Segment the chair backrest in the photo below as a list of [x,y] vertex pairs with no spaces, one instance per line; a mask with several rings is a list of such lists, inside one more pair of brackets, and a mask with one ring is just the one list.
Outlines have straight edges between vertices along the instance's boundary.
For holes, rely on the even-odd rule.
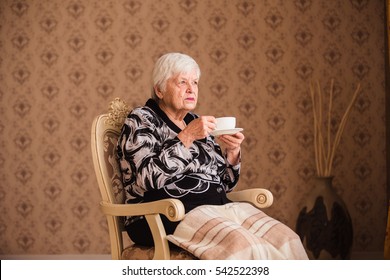
[[[121,99],[117,98],[110,103],[109,112],[96,117],[93,122],[91,132],[91,144],[94,167],[100,192],[102,197],[102,201],[117,204],[121,204],[125,202],[125,193],[123,187],[120,169],[116,156],[116,147],[118,138],[120,134],[121,128],[129,111],[128,106]],[[111,250],[113,259],[120,259],[123,248],[122,232],[123,230],[123,217],[107,216],[108,226],[111,244]]]

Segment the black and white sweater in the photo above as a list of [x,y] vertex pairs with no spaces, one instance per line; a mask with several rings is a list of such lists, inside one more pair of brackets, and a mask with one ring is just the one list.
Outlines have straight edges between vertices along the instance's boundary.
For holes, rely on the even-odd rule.
[[[181,130],[171,121],[154,100],[149,99],[145,106],[136,108],[127,116],[118,141],[117,151],[122,175],[122,179],[126,193],[126,203],[137,203],[156,200],[164,198],[177,198],[183,201],[187,212],[200,204],[223,204],[229,202],[225,194],[234,188],[239,178],[240,164],[232,167],[222,153],[220,146],[214,141],[214,137],[210,136],[202,140],[194,141],[190,148],[186,148],[177,137]],[[189,112],[184,119],[187,124],[199,116]]]

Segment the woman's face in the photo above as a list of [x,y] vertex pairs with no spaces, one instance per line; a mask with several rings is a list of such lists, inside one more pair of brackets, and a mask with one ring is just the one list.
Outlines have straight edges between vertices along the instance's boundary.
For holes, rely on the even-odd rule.
[[159,92],[158,95],[160,99],[160,104],[173,113],[187,112],[195,109],[197,103],[198,95],[198,78],[195,71],[191,71],[193,72],[179,74],[169,79],[166,84],[166,88],[164,92]]

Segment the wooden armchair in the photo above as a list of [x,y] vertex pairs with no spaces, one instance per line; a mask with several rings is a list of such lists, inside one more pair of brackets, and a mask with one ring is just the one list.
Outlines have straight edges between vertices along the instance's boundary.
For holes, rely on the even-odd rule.
[[[178,199],[166,199],[153,202],[138,204],[125,204],[125,194],[121,179],[120,169],[116,157],[116,145],[124,120],[129,112],[129,109],[125,102],[117,98],[110,103],[108,113],[97,116],[93,122],[91,132],[91,144],[94,167],[100,192],[102,197],[100,205],[102,212],[106,215],[111,245],[111,251],[112,259],[194,259],[195,257],[186,251],[178,249],[171,249],[166,238],[166,234],[161,220],[160,215],[165,215],[170,221],[179,221],[184,218],[185,213],[183,204]],[[124,248],[123,235],[125,231],[123,225],[124,217],[131,215],[144,215],[151,229],[155,246],[153,247],[144,247],[132,244]],[[270,206],[273,201],[273,197],[270,191],[263,189],[249,189],[245,190],[229,193],[228,197],[233,201],[247,201],[259,208],[265,208]]]

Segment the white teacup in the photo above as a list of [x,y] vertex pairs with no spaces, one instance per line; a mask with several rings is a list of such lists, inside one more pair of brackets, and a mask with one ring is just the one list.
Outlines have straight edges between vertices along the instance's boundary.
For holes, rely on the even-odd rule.
[[216,118],[216,130],[225,130],[234,129],[236,126],[236,118],[234,117],[219,117],[221,118]]

